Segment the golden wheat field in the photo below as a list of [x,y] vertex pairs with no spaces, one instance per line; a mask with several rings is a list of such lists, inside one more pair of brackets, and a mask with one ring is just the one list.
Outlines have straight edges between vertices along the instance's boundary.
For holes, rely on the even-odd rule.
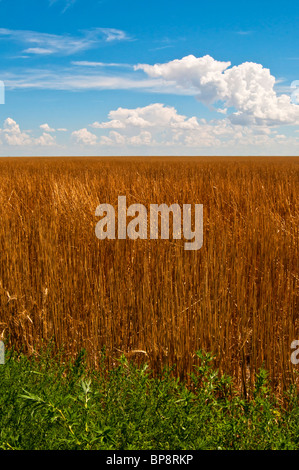
[[[186,379],[195,362],[195,352],[200,349],[213,353],[220,371],[232,375],[237,385],[245,389],[253,382],[255,373],[262,364],[269,371],[275,390],[282,390],[291,382],[296,383],[296,367],[290,361],[292,340],[299,339],[299,303],[298,296],[299,158],[120,158],[0,158],[0,208],[1,214],[0,237],[0,333],[10,347],[37,355],[42,345],[52,340],[57,348],[64,346],[66,354],[72,356],[85,347],[91,366],[97,367],[101,349],[105,347],[111,368],[122,353],[134,361],[147,361],[154,371],[159,371],[163,366],[177,364],[173,372]],[[95,209],[101,203],[109,203],[117,207],[118,195],[125,195],[128,204],[203,204],[203,247],[196,251],[184,251],[183,240],[99,240],[95,235],[96,218]]]

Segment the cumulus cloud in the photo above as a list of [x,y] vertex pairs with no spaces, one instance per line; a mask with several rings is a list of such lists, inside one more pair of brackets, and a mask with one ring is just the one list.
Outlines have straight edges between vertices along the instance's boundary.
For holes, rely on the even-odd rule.
[[95,122],[89,126],[95,129],[112,129],[107,136],[105,135],[101,137],[100,143],[104,145],[156,145],[159,143],[166,142],[170,143],[176,141],[180,131],[200,131],[200,124],[196,117],[187,118],[186,116],[178,114],[177,110],[173,107],[159,103],[155,103],[144,107],[140,107],[132,109],[124,108],[120,108],[110,111],[109,116],[109,121],[101,122]]
[[96,122],[90,125],[92,127],[102,129],[108,128],[117,129],[124,129],[130,127],[134,128],[159,127],[165,127],[197,129],[198,125],[197,118],[195,117],[188,119],[183,115],[179,115],[174,107],[166,106],[160,103],[155,103],[144,107],[139,107],[134,109],[122,108],[121,107],[116,110],[110,111],[108,116],[110,120],[102,123]]
[[148,131],[143,131],[138,135],[134,136],[129,139],[129,143],[133,145],[147,145],[151,143],[153,144],[154,142],[152,139],[152,134]]
[[35,139],[35,144],[41,146],[51,146],[56,145],[56,142],[55,137],[54,137],[48,133],[44,132],[39,138]]
[[55,129],[50,127],[47,123],[40,125],[40,128],[46,132],[55,132]]
[[11,118],[7,118],[4,122],[4,124],[2,132],[4,142],[9,145],[16,146],[24,146],[28,145],[32,143],[32,140],[30,136],[26,132],[22,132],[19,125],[12,119]]
[[83,128],[73,132],[72,133],[71,135],[75,142],[79,144],[90,145],[95,145],[97,142],[97,136],[88,131],[86,128]]
[[[25,132],[21,130],[19,124],[11,118],[7,118],[4,122],[3,129],[0,129],[0,134],[2,137],[2,143],[11,146],[25,147],[34,146],[49,146],[56,145],[56,139],[47,132],[43,132],[42,136],[35,138],[30,135],[28,131]],[[46,130],[44,127],[40,126],[42,129]]]
[[108,136],[102,136],[100,142],[101,145],[113,146],[116,145],[142,146],[145,145],[147,146],[151,144],[155,144],[155,142],[152,138],[152,134],[148,131],[141,131],[139,134],[131,136],[125,135],[115,131],[110,131]]
[[112,119],[111,121],[99,123],[97,121],[90,125],[90,127],[92,127],[96,129],[106,129],[108,128],[117,129],[126,128],[125,123],[124,123],[119,120],[114,120]]
[[265,125],[244,126],[227,118],[208,121],[193,116],[189,118],[179,114],[175,108],[158,103],[147,106],[133,109],[119,108],[109,112],[109,120],[101,123],[96,121],[91,126],[102,131],[109,130],[108,135],[102,135],[99,141],[100,145],[107,146],[117,149],[140,147],[144,149],[148,147],[154,152],[159,149],[172,152],[176,151],[184,154],[198,152],[214,152],[220,154],[228,154],[237,148],[239,153],[241,149],[255,149],[256,154],[270,149],[281,147],[289,142],[293,152],[298,142],[295,138],[286,140],[286,136]]
[[[218,144],[218,134],[224,134],[223,129],[223,125],[218,121],[208,124],[205,119],[199,119],[195,116],[188,118],[184,115],[179,114],[175,108],[159,103],[155,103],[150,105],[133,109],[119,108],[109,113],[110,121],[92,124],[93,128],[106,129],[117,129],[119,132],[111,131],[108,137],[104,136],[100,142],[107,144],[114,144],[125,143],[129,144],[164,145],[175,145],[179,142],[183,145],[200,145],[204,147]],[[231,123],[228,120],[227,132],[233,132]]]
[[[135,70],[143,70],[150,78],[162,79],[172,85],[192,91],[198,100],[207,105],[222,103],[233,111],[229,114],[229,118],[234,124],[253,125],[264,125],[299,124],[299,107],[291,101],[290,96],[283,94],[278,96],[274,90],[275,78],[268,69],[257,63],[247,62],[231,67],[231,62],[218,61],[208,55],[199,58],[189,55],[181,59],[177,59],[166,63],[153,65],[141,64],[135,66]],[[220,112],[225,111],[220,108]]]
[[[70,144],[74,143],[72,153],[84,154],[84,147],[87,153],[119,155],[139,155],[143,154],[156,155],[245,155],[270,155],[297,155],[299,138],[294,132],[294,137],[287,136],[280,130],[264,125],[257,125],[245,126],[234,123],[226,117],[207,121],[195,116],[188,117],[180,114],[175,108],[161,103],[154,103],[147,106],[130,109],[126,108],[120,108],[110,111],[108,120],[103,122],[93,123],[94,133],[85,128],[71,132],[71,141],[66,135],[65,146],[60,147],[60,152],[70,152]],[[33,137],[34,131],[30,130],[23,131],[13,118],[7,118],[0,132],[0,143],[7,153],[6,146],[17,147],[23,149],[24,153],[34,154],[34,150],[40,154],[40,147],[53,154],[52,147],[57,146],[55,135],[48,124],[43,124],[39,127],[43,130],[42,135]]]

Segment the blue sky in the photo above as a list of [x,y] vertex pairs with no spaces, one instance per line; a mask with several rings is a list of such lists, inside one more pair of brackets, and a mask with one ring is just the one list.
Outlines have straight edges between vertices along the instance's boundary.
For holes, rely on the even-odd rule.
[[299,141],[299,98],[298,2],[240,1],[215,2],[162,0],[141,1],[127,0],[0,0],[0,79],[5,85],[5,104],[0,104],[0,155],[269,155],[298,155]]

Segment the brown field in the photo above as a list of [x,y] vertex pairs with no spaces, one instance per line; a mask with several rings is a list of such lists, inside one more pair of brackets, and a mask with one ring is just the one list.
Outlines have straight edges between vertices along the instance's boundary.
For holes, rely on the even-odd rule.
[[[255,371],[264,364],[278,393],[295,380],[298,367],[291,364],[291,342],[299,337],[298,264],[299,256],[299,217],[298,182],[299,158],[164,158],[0,158],[0,257],[0,332],[10,346],[30,354],[38,354],[41,345],[52,339],[57,348],[63,345],[67,354],[72,356],[83,347],[87,350],[90,363],[97,367],[101,348],[105,346],[110,366],[122,353],[137,361],[146,360],[154,371],[160,370],[163,364],[176,364],[175,374],[187,378],[195,361],[194,354],[199,349],[215,353],[217,367],[234,377],[236,384],[243,389],[253,383]],[[98,240],[95,235],[95,209],[101,203],[109,203],[116,207],[118,195],[127,195],[127,205],[134,203],[204,204],[204,244],[199,251],[184,251],[183,240]]]

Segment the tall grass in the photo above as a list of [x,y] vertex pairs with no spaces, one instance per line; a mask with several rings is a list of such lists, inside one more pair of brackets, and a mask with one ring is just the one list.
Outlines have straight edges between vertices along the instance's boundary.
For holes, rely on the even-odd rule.
[[[58,348],[63,345],[67,354],[73,357],[84,347],[87,351],[91,366],[98,367],[99,350],[105,346],[111,367],[122,353],[138,362],[146,359],[152,369],[158,371],[165,365],[176,364],[175,374],[187,379],[196,361],[195,352],[200,349],[215,353],[219,370],[232,376],[245,394],[252,385],[257,371],[263,365],[269,372],[272,383],[278,392],[297,380],[295,368],[290,361],[292,340],[299,338],[298,327],[298,247],[299,214],[298,209],[298,158],[63,158],[0,159],[0,332],[8,345],[31,354],[38,354],[41,345],[52,339]],[[95,209],[101,203],[110,203],[116,208],[118,195],[126,195],[128,205],[138,202],[148,206],[155,203],[204,204],[204,244],[199,251],[184,251],[184,240],[98,240],[95,235]]]
[[202,365],[194,369],[191,379],[192,387],[174,378],[169,369],[154,375],[147,365],[137,366],[131,363],[122,355],[116,366],[107,371],[104,351],[99,368],[91,371],[86,364],[86,356],[82,350],[77,357],[67,362],[61,354],[55,355],[49,348],[40,352],[38,358],[29,358],[21,354],[7,352],[5,365],[0,367],[0,450],[185,450],[297,450],[299,446],[299,409],[298,396],[293,386],[285,394],[285,401],[275,395],[269,386],[267,372],[262,369],[258,372],[250,400],[246,400],[232,385],[230,377],[219,377],[213,366],[213,357],[198,350],[197,356]]

